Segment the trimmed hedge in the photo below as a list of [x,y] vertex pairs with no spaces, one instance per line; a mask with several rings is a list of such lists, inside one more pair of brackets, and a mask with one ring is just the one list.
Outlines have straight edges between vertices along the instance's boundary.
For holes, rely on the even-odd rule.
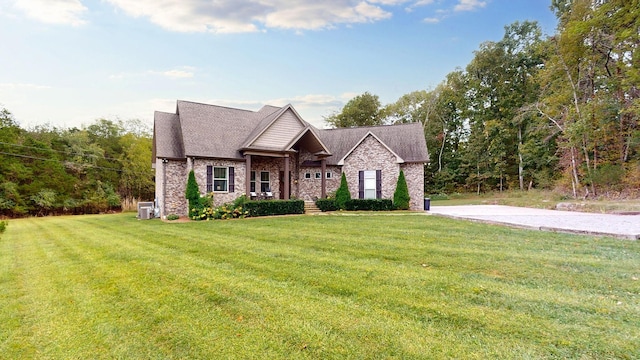
[[334,211],[339,210],[338,202],[334,199],[317,199],[315,203],[318,208],[323,212],[330,211]]
[[293,214],[304,214],[304,200],[263,200],[261,201],[248,201],[244,203],[244,210],[248,212],[250,217]]
[[351,199],[345,203],[345,210],[352,211],[356,211],[360,210],[367,211],[389,211],[395,209],[392,200],[388,199]]

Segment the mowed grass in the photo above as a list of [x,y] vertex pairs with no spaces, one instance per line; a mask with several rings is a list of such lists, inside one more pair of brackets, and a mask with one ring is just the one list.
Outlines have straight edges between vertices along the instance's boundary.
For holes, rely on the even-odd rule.
[[528,359],[551,358],[602,359],[638,359],[640,353],[640,244],[632,241],[527,231],[408,213],[402,215],[296,216],[208,222],[164,223],[158,220],[138,221],[131,213],[115,215],[13,219],[0,239],[0,359],[37,358],[130,358],[320,359],[343,358],[379,359],[390,358]]

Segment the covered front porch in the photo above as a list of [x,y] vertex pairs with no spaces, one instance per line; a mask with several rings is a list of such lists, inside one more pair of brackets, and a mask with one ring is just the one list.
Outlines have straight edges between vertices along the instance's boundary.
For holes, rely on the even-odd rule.
[[242,149],[242,153],[245,159],[246,175],[245,183],[246,187],[245,192],[247,196],[257,200],[280,199],[287,200],[292,197],[299,198],[299,182],[304,175],[301,171],[303,162],[313,161],[319,163],[321,176],[319,189],[315,197],[325,198],[327,193],[326,170],[326,158],[331,155],[311,130],[303,132],[284,149],[278,149],[258,148],[254,147]]

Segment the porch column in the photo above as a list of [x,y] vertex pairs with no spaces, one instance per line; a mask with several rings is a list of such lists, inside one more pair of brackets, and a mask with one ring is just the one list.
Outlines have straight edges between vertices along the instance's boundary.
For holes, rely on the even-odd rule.
[[325,159],[321,159],[321,198],[326,198],[326,161]]
[[290,194],[290,188],[289,184],[290,180],[289,175],[290,170],[289,169],[289,154],[285,154],[284,159],[284,192],[283,199],[285,200],[289,200]]
[[249,154],[245,155],[245,163],[246,161],[245,168],[245,194],[249,199],[250,197],[251,167],[251,156],[252,155]]

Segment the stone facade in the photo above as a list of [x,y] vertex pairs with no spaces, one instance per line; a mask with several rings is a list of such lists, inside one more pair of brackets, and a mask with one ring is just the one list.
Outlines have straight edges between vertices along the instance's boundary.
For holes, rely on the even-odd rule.
[[[359,171],[374,170],[381,170],[381,198],[386,199],[393,199],[394,194],[397,184],[400,168],[404,172],[409,190],[411,210],[423,210],[424,184],[424,167],[422,163],[398,164],[396,156],[373,136],[370,135],[355,149],[346,157],[342,169],[345,173],[352,198],[358,198],[359,194]],[[335,189],[339,186],[339,179]]]
[[156,196],[162,217],[171,214],[186,215],[188,206],[185,196],[186,186],[186,182],[188,174],[186,161],[176,161],[168,160],[165,164],[161,159],[157,159],[156,164]]
[[[234,168],[234,192],[225,191],[219,192],[213,191],[214,206],[219,206],[225,203],[231,202],[241,195],[245,193],[245,163],[243,162],[215,159],[196,159],[192,162],[194,172],[199,189],[202,196],[207,194],[206,188],[207,184],[207,166]],[[184,179],[186,183],[186,176]]]
[[421,163],[406,163],[401,165],[401,169],[403,170],[409,191],[410,199],[410,210],[415,210],[417,211],[424,210],[424,165]]
[[[300,199],[308,201],[318,199],[321,195],[321,187],[322,179],[316,175],[318,174],[321,176],[321,166],[301,166],[306,161],[313,161],[317,158],[312,154],[303,149],[299,152],[299,156],[297,172],[298,175],[297,182],[298,180],[296,197]],[[326,194],[329,195],[337,190],[340,181],[341,171],[340,167],[326,165],[326,172],[331,174],[330,177],[325,179],[325,186]],[[308,173],[310,177],[306,177]]]
[[400,168],[396,158],[391,152],[374,137],[370,135],[366,138],[345,158],[342,170],[346,176],[350,193],[352,198],[357,199],[359,195],[359,171],[374,170],[381,170],[381,184],[381,197],[385,199],[393,199],[393,195],[395,190]]

